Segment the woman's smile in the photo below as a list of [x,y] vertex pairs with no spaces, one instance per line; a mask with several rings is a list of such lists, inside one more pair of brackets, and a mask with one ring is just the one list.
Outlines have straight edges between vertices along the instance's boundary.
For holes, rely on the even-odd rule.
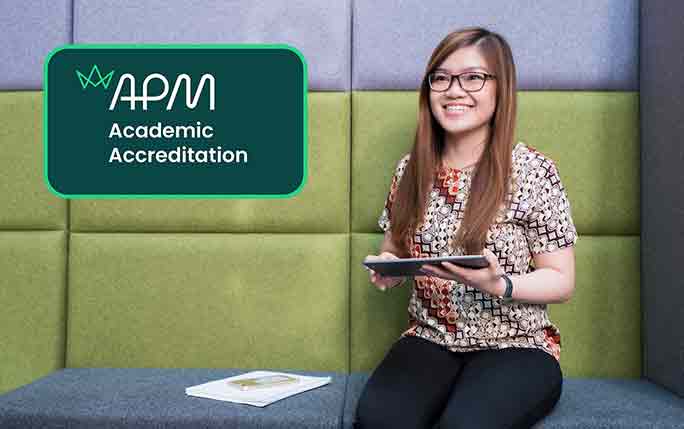
[[472,105],[461,103],[449,103],[444,106],[444,111],[447,118],[456,118],[464,115],[470,112],[476,108]]

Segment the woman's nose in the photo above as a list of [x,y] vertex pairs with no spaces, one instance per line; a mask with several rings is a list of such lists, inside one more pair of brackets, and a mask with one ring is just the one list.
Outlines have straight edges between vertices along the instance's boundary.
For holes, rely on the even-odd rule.
[[468,96],[468,94],[465,90],[464,91],[460,85],[459,81],[454,76],[452,83],[450,87],[446,92],[447,95],[454,98],[459,97],[464,97]]

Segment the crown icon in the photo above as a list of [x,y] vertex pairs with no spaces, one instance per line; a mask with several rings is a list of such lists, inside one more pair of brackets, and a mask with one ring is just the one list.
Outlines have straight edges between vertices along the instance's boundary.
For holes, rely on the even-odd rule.
[[[77,69],[76,74],[80,81],[81,85],[84,90],[90,85],[94,87],[102,86],[106,90],[110,84],[114,71],[110,71],[110,72],[103,76],[100,71],[97,65],[93,65],[87,77]],[[94,74],[96,82],[93,80]]]

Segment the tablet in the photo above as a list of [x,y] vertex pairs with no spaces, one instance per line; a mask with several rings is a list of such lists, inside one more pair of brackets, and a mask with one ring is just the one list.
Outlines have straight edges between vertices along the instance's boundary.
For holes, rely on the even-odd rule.
[[421,266],[425,264],[437,265],[441,266],[441,261],[446,261],[462,267],[478,269],[488,267],[489,263],[484,255],[466,255],[462,256],[453,256],[426,258],[405,258],[390,260],[364,260],[363,264],[377,273],[386,276],[417,276],[426,275],[426,273],[421,271]]

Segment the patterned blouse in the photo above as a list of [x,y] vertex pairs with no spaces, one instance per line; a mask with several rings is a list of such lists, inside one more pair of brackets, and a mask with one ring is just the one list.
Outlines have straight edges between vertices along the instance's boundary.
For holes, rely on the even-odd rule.
[[[560,330],[549,320],[546,304],[533,304],[514,301],[507,304],[497,297],[453,280],[447,280],[432,276],[415,279],[408,309],[410,326],[401,336],[419,336],[458,352],[510,347],[540,348],[560,360]],[[554,161],[521,142],[514,147],[512,155],[512,178],[509,188],[510,207],[502,207],[487,235],[486,245],[497,257],[502,268],[510,275],[526,274],[534,270],[532,255],[574,245],[578,237],[572,218],[570,205]],[[435,173],[435,180],[426,209],[425,218],[410,241],[410,257],[431,257],[463,254],[463,249],[455,246],[453,238],[463,218],[474,166],[460,170],[444,166]],[[393,203],[397,189],[410,155],[406,154],[398,163],[384,207],[378,222],[383,232],[389,229]]]

